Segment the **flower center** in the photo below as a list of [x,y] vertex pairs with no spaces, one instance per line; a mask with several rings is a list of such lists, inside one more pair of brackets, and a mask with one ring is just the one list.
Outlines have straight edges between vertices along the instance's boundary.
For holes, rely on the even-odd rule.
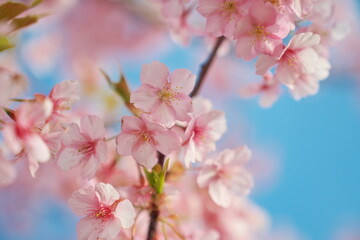
[[179,101],[180,100],[176,97],[178,93],[168,88],[167,88],[160,90],[158,93],[158,95],[161,101],[166,103],[169,104],[170,104],[175,101]]
[[94,152],[95,150],[95,144],[94,146],[93,142],[89,142],[85,143],[80,146],[79,145],[78,152],[81,152],[83,154],[90,154]]
[[256,25],[258,26],[254,26],[249,32],[250,35],[254,37],[254,44],[257,41],[266,41],[267,39],[267,35],[270,34],[266,31],[264,26]]
[[236,5],[235,1],[228,0],[224,2],[223,7],[224,11],[228,14],[231,14],[237,11]]
[[151,137],[150,133],[147,131],[141,131],[139,134],[143,141],[145,142],[149,142],[149,141]]
[[98,211],[94,213],[94,217],[99,220],[103,222],[104,222],[108,221],[111,217],[112,219],[112,210],[107,206],[102,206]]

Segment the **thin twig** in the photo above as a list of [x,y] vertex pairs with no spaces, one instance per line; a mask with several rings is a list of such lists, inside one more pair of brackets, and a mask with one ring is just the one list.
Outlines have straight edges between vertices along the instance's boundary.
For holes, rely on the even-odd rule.
[[225,39],[225,38],[226,37],[222,36],[218,38],[208,58],[207,59],[201,66],[200,72],[198,76],[198,79],[195,86],[193,91],[191,92],[190,97],[193,97],[197,95],[209,70],[221,45]]

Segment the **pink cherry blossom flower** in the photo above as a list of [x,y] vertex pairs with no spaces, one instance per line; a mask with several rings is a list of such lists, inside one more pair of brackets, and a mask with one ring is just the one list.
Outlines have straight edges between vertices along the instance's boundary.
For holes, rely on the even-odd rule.
[[60,150],[57,161],[59,167],[64,170],[68,170],[80,164],[82,165],[82,177],[90,179],[94,177],[99,166],[99,165],[107,160],[107,146],[104,138],[106,130],[103,122],[99,117],[91,115],[83,116],[80,121],[80,127],[74,123],[71,124],[67,132],[63,134],[62,139],[63,148]]
[[62,111],[67,110],[69,110],[75,101],[79,100],[79,90],[78,83],[75,81],[67,80],[55,85],[47,98],[44,94],[36,94],[36,101],[41,102],[45,100],[45,99],[49,99],[53,104],[52,115],[48,118],[51,119],[49,120],[63,117]]
[[138,108],[146,112],[151,114],[152,118],[169,128],[173,126],[176,120],[185,121],[189,120],[190,118],[188,114],[192,111],[191,99],[188,95],[192,90],[194,86],[196,77],[189,70],[183,69],[177,69],[170,75],[168,68],[160,62],[155,61],[149,64],[145,64],[142,69],[141,76],[142,86],[136,91],[132,93],[130,101]]
[[55,85],[51,92],[50,91],[49,97],[52,101],[54,105],[53,112],[53,114],[60,114],[61,111],[70,109],[74,102],[78,101],[80,97],[79,96],[79,89],[78,82],[69,80],[67,80]]
[[10,184],[15,180],[16,176],[16,171],[12,163],[6,159],[2,150],[0,148],[0,187],[3,187]]
[[84,216],[79,222],[77,226],[78,240],[85,240],[112,239],[118,235],[122,228],[127,229],[133,225],[135,216],[136,214],[133,206],[129,200],[125,199],[121,199],[119,194],[113,186],[109,184],[105,184],[100,182],[95,187],[91,186],[85,187],[73,193],[69,200],[69,206],[78,216]]
[[263,81],[260,83],[252,83],[241,88],[240,90],[240,94],[243,98],[247,98],[252,97],[256,95],[260,95],[259,103],[261,107],[267,108],[272,106],[274,103],[278,98],[281,91],[280,90],[280,86],[279,82],[275,79],[271,73],[266,73],[263,77]]
[[206,31],[212,35],[216,37],[224,35],[232,39],[236,23],[238,21],[243,17],[244,13],[243,4],[248,1],[240,0],[199,0],[199,5],[197,10],[201,15],[205,17],[207,21],[206,24]]
[[117,152],[121,155],[131,155],[140,164],[150,169],[157,163],[157,155],[156,150],[166,155],[172,151],[178,149],[180,145],[181,139],[171,130],[166,129],[162,124],[150,121],[143,113],[142,118],[131,116],[126,116],[122,118],[122,132],[118,136],[116,140],[117,142]]
[[197,179],[197,182],[200,188],[208,188],[208,193],[213,201],[220,206],[225,207],[230,206],[232,195],[239,195],[243,196],[248,194],[253,185],[253,181],[251,175],[245,170],[243,165],[251,158],[251,151],[245,146],[232,150],[227,149],[222,152],[214,159],[210,159],[206,161]]
[[198,110],[198,114],[193,116],[189,122],[184,134],[183,139],[183,155],[186,167],[189,167],[192,162],[198,161],[202,161],[203,158],[207,153],[216,149],[215,142],[220,139],[220,138],[226,130],[226,120],[223,112],[213,110],[203,111],[209,107],[207,102],[199,101],[199,104],[207,106],[202,109],[196,106],[193,108]]
[[283,15],[279,14],[272,5],[259,2],[253,5],[249,10],[249,14],[240,20],[237,24],[234,36],[237,40],[236,49],[237,56],[249,61],[261,53],[270,55],[274,54],[274,50],[277,46],[282,45],[282,39],[288,35],[291,26]]
[[20,107],[14,112],[14,122],[11,122],[4,125],[3,132],[6,145],[12,153],[18,155],[17,157],[28,157],[30,173],[34,177],[39,166],[38,163],[43,163],[49,161],[51,156],[49,148],[41,135],[41,130],[47,118],[50,116],[52,108],[52,103],[49,101],[45,101],[41,103],[33,102],[26,102],[20,105]]
[[297,100],[308,95],[312,95],[317,93],[319,86],[318,81],[325,79],[329,75],[330,65],[327,59],[317,52],[320,47],[320,36],[311,32],[297,34],[291,39],[287,47],[284,48],[279,58],[271,56],[265,55],[260,56],[256,64],[257,74],[263,74],[278,63],[274,77],[287,86],[290,90],[293,96]]

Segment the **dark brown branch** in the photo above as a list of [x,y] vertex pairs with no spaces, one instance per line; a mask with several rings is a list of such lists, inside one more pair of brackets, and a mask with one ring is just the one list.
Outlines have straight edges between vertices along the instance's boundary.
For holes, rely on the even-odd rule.
[[200,73],[199,73],[197,81],[193,91],[191,92],[190,97],[193,97],[197,95],[209,70],[221,45],[225,39],[225,38],[226,37],[222,36],[218,38],[208,58],[201,66]]
[[156,196],[153,196],[151,209],[150,216],[150,220],[147,237],[147,240],[154,240],[156,236],[157,225],[160,212],[155,199],[156,199]]

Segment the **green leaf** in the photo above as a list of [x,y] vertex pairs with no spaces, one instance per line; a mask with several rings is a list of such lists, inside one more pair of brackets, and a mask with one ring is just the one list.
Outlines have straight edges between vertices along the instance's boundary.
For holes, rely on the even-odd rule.
[[8,38],[4,36],[0,36],[0,52],[10,48],[13,48],[15,45],[10,42]]
[[29,9],[29,5],[28,7],[26,4],[14,2],[7,2],[1,5],[0,6],[0,21],[7,21],[12,19],[25,11]]
[[21,28],[23,28],[33,24],[37,22],[39,18],[40,17],[35,15],[33,16],[28,16],[20,18],[16,18],[11,21],[11,25],[13,26],[13,30],[11,31],[15,31]]
[[153,168],[151,172],[149,172],[145,167],[144,170],[145,174],[147,178],[149,185],[155,190],[157,194],[162,194],[165,181],[166,174],[168,167],[169,163],[169,159],[167,159],[165,163],[164,167],[162,167],[158,164],[156,164]]
[[42,0],[35,0],[29,5],[27,5],[22,3],[9,1],[1,5],[0,6],[0,21],[8,21],[14,18],[24,12],[42,3],[44,1]]
[[42,0],[34,0],[31,4],[31,5],[29,6],[34,7],[42,3],[44,1]]

